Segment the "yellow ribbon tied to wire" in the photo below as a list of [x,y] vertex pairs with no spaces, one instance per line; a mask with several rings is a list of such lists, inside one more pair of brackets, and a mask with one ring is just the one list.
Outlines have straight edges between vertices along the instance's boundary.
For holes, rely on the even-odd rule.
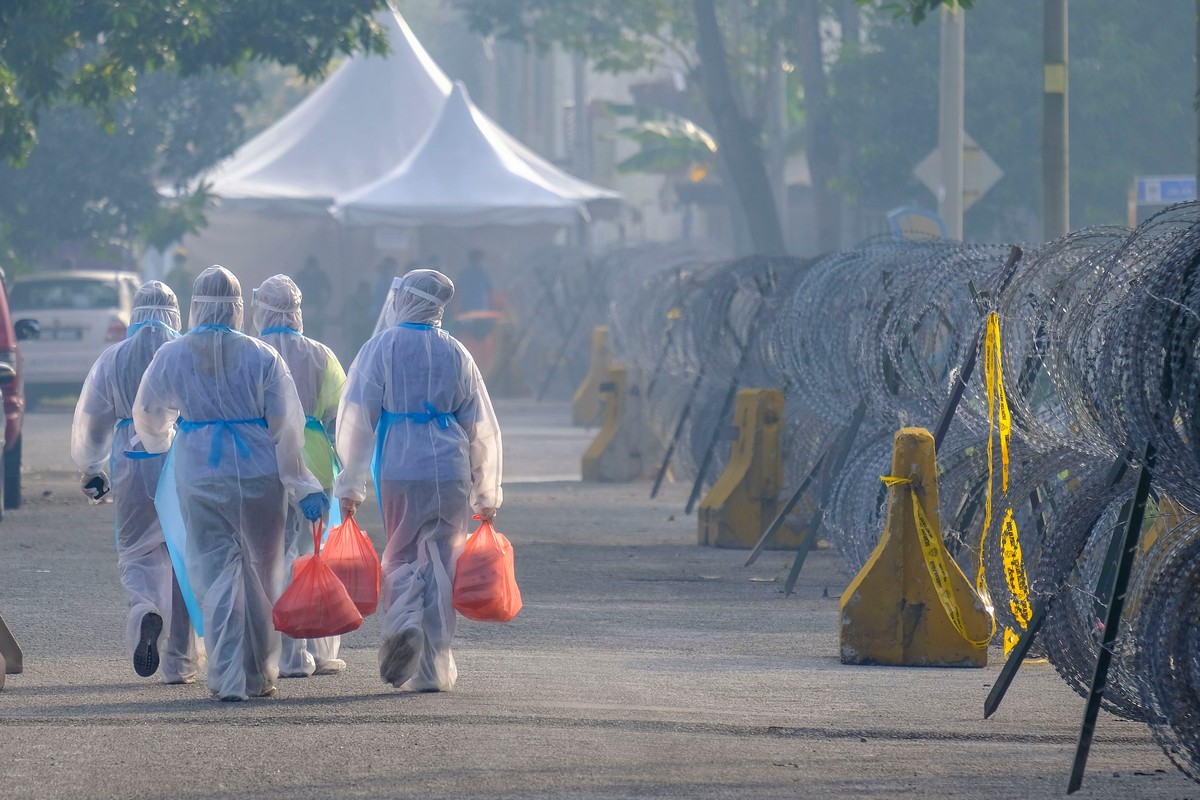
[[883,483],[890,488],[907,485],[910,489],[914,520],[926,566],[936,593],[947,616],[955,629],[968,643],[977,648],[986,648],[995,631],[995,623],[988,600],[982,596],[992,620],[992,626],[988,635],[980,640],[972,639],[966,628],[962,613],[952,588],[944,543],[939,532],[934,530],[925,514],[911,479],[891,476],[880,476]]
[[[984,370],[989,416],[989,432],[987,446],[988,474],[984,524],[979,547],[979,561],[976,582],[976,590],[990,610],[994,609],[987,586],[984,562],[986,542],[993,518],[994,465],[994,441],[998,432],[1001,452],[1001,490],[1007,496],[1009,471],[1009,443],[1011,436],[1012,420],[1004,385],[1000,329],[998,313],[992,311],[987,318],[984,345]],[[1011,596],[1010,607],[1017,621],[1024,629],[1032,615],[1029,599],[1027,574],[1024,566],[1017,528],[1011,506],[1006,512],[1001,528],[1001,550],[1005,579]],[[1004,647],[1006,654],[1015,644],[1019,635],[1012,629],[1005,627]]]

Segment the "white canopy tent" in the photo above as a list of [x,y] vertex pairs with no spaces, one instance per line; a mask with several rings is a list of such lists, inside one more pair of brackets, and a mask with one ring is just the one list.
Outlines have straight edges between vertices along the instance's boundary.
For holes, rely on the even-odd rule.
[[451,227],[494,225],[571,225],[588,218],[588,204],[617,203],[618,195],[574,178],[516,144],[472,103],[463,84],[456,83],[438,116],[416,148],[388,174],[374,182],[339,197],[333,213],[349,225],[437,225]]
[[[487,250],[490,263],[499,264],[559,238],[563,229],[581,219],[609,216],[619,207],[619,195],[571,176],[528,149],[471,104],[464,92],[448,104],[454,86],[420,44],[395,10],[380,17],[389,30],[389,55],[353,55],[299,105],[202,177],[218,202],[207,214],[209,226],[183,241],[192,274],[215,262],[234,270],[246,289],[279,272],[295,275],[308,257],[315,257],[334,287],[334,296],[320,299],[322,313],[332,319],[345,314],[343,301],[362,281],[375,286],[381,281],[375,267],[386,254],[402,265],[415,259],[437,259],[453,275],[472,246]],[[372,220],[351,212],[352,224],[343,224],[329,212],[334,205],[401,174],[405,164],[426,177],[396,186],[398,207],[374,206]],[[445,125],[437,135],[429,130],[441,119]],[[414,212],[418,205],[429,210],[424,216]]]
[[388,29],[391,51],[387,57],[358,55],[352,57],[294,109],[242,147],[205,177],[213,194],[221,198],[223,209],[307,210],[323,214],[336,197],[379,178],[407,156],[421,140],[450,91],[452,84],[423,48],[398,12],[380,17]]

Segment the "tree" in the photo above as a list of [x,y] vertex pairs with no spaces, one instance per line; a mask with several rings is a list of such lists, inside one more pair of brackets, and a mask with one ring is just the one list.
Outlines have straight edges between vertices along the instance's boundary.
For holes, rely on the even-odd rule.
[[[1190,173],[1195,160],[1196,119],[1190,103],[1195,75],[1179,67],[1193,53],[1195,3],[1191,0],[1150,0],[1136,5],[1091,2],[1071,19],[1071,218],[1077,225],[1118,224],[1125,222],[1127,191],[1135,174]],[[855,201],[874,211],[905,204],[928,205],[933,197],[912,175],[912,169],[936,144],[938,26],[914,26],[885,12],[870,19],[868,44],[857,53],[843,55],[833,67],[831,104],[838,138],[851,157],[845,185]],[[1040,37],[1035,26],[1031,36],[1028,4],[975,2],[966,31],[966,128],[1005,172],[1004,178],[965,214],[969,238],[1026,241],[1040,237],[1040,107],[1043,81]]]
[[109,128],[114,128],[113,103],[134,94],[147,74],[172,70],[185,77],[209,70],[233,68],[255,59],[295,66],[308,78],[319,74],[334,55],[362,48],[377,52],[386,51],[386,37],[372,16],[386,5],[383,0],[154,0],[7,0],[0,4],[0,158],[20,163],[36,143],[38,116],[56,101],[64,100],[96,110]]
[[[241,111],[258,100],[255,83],[213,70],[187,78],[159,72],[143,78],[135,95],[112,104],[107,111],[114,127],[110,133],[91,110],[63,102],[43,110],[38,122],[39,142],[21,167],[0,163],[0,251],[7,251],[7,264],[29,265],[44,260],[59,243],[70,242],[129,250],[139,241],[162,248],[200,225],[206,196],[202,190],[188,194],[186,187],[194,175],[231,152],[245,138]],[[157,186],[170,185],[184,192],[179,202],[164,205]]]
[[[749,112],[755,105],[746,102],[743,83],[760,84],[762,60],[771,48],[763,46],[773,36],[778,36],[787,5],[781,0],[728,1],[719,6],[714,0],[496,0],[454,0],[474,30],[544,47],[554,43],[590,59],[600,71],[620,72],[650,67],[667,54],[687,71],[701,89],[716,138],[724,182],[733,195],[732,209],[741,217],[754,251],[769,254],[784,252],[784,238],[762,155],[762,115]],[[730,49],[740,49],[742,42],[729,43],[726,29],[731,18],[746,22],[760,59],[730,58]]]
[[[0,4],[0,255],[7,266],[38,263],[54,246],[67,241],[132,249],[138,242],[164,245],[202,224],[206,196],[191,178],[232,151],[245,137],[243,116],[258,97],[253,81],[241,76],[243,66],[285,65],[309,79],[320,74],[335,56],[359,49],[386,52],[386,35],[373,18],[385,0],[89,0],[6,0]],[[176,200],[164,206],[157,189],[164,185],[175,187]]]

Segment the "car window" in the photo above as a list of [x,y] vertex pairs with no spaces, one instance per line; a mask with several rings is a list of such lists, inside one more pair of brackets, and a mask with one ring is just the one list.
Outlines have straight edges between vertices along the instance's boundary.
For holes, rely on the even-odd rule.
[[30,311],[56,309],[93,310],[116,308],[120,305],[116,282],[93,279],[64,279],[60,280],[44,280],[14,283],[9,296],[10,307],[15,311]]

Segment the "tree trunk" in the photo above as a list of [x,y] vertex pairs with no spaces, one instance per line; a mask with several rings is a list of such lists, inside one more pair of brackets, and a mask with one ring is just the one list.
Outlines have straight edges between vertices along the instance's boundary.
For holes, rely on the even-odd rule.
[[700,64],[701,83],[716,133],[719,157],[725,162],[737,202],[736,207],[744,217],[754,251],[766,255],[782,254],[786,251],[781,227],[756,130],[745,117],[737,101],[729,72],[722,34],[718,26],[713,0],[692,0],[697,26],[697,53]]
[[820,252],[834,251],[840,247],[842,198],[834,187],[839,161],[839,147],[832,131],[829,116],[829,98],[821,51],[820,12],[818,0],[801,0],[797,7],[795,38],[798,65],[805,98],[805,145],[812,185],[816,219],[817,246]]

